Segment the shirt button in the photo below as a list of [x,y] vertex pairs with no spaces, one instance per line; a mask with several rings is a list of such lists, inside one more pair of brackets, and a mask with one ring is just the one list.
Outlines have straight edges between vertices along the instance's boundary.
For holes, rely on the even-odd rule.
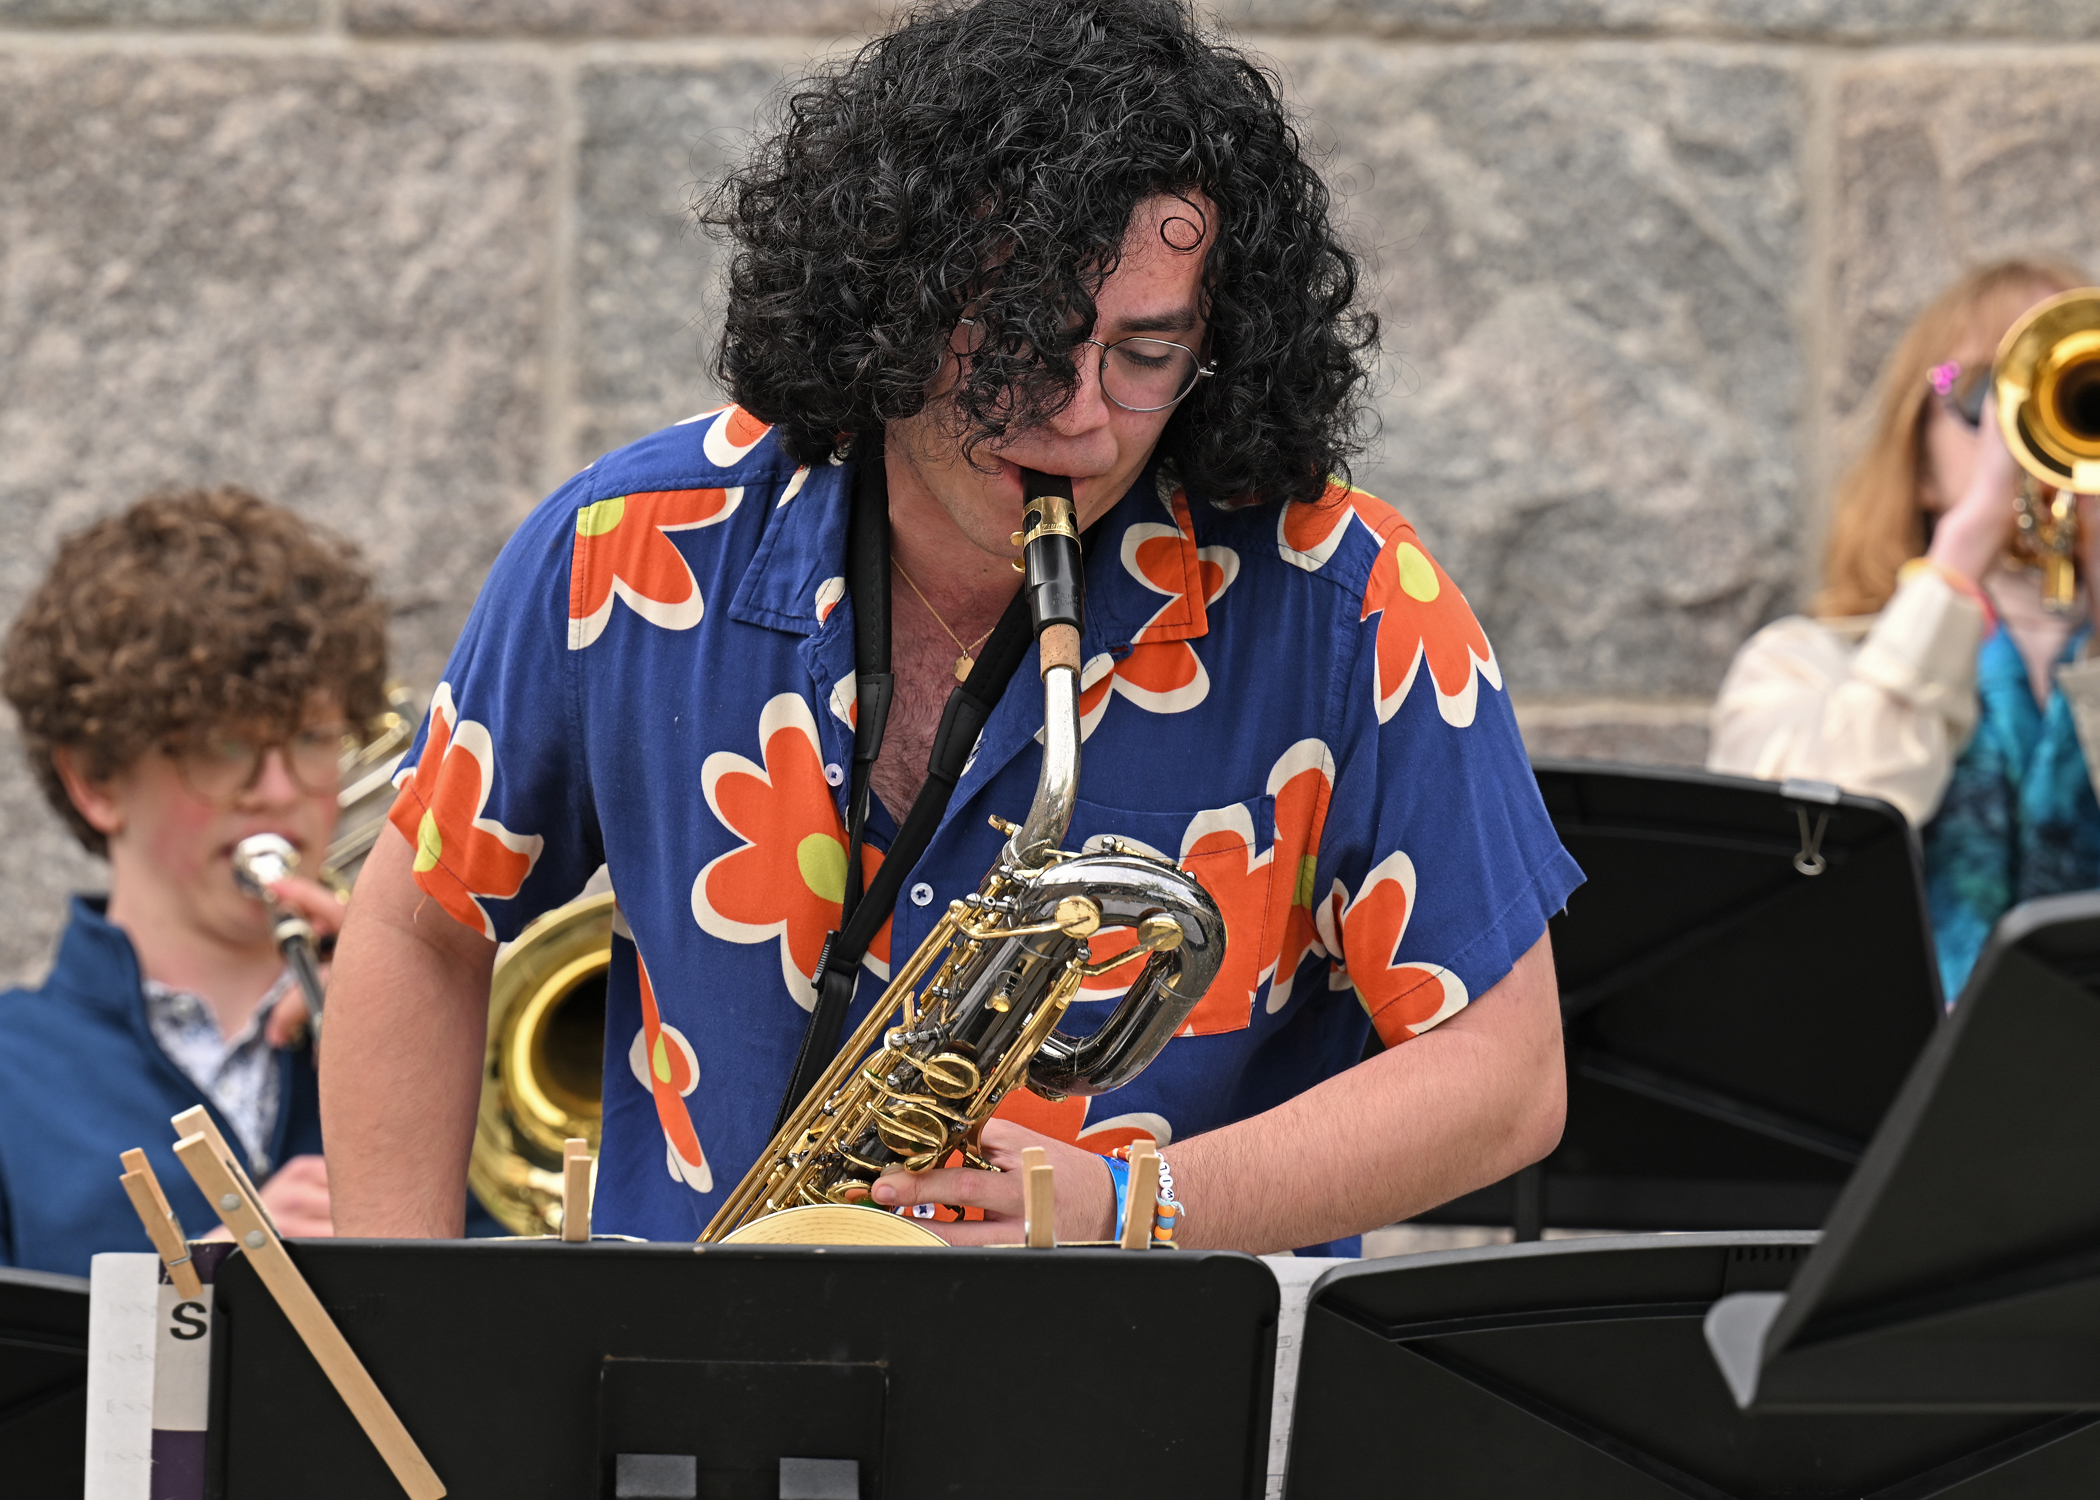
[[934,892],[929,883],[919,882],[910,889],[910,897],[914,904],[921,907],[925,907],[931,903],[934,897]]
[[824,765],[824,776],[828,785],[836,787],[842,784],[845,778],[842,767],[838,763],[834,762]]

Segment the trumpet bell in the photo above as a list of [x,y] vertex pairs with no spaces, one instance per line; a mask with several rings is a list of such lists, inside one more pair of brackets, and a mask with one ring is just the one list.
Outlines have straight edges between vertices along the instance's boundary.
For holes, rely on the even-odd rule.
[[594,1155],[600,1145],[606,984],[616,898],[607,893],[576,901],[538,918],[499,957],[492,978],[487,1052],[469,1172],[469,1188],[496,1219],[517,1235],[538,1235],[560,1230],[563,1147],[568,1138],[586,1139]]
[[2035,478],[2045,484],[2082,493],[2100,493],[2100,288],[2082,288],[2060,294],[2037,305],[2008,331],[2001,343],[1994,366],[2001,429],[2012,455]]

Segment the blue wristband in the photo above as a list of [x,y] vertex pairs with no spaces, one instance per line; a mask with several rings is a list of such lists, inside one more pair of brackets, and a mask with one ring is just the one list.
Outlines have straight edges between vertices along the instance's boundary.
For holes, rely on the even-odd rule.
[[1124,1235],[1128,1195],[1129,1164],[1110,1155],[1102,1158],[1110,1173],[1115,1206],[1113,1240],[1120,1245]]

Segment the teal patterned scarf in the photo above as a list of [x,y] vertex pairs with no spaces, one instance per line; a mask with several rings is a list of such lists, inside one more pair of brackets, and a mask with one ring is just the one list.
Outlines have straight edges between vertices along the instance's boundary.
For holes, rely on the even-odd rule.
[[[1923,835],[1927,895],[1944,992],[1950,1004],[1961,991],[1995,922],[2012,906],[2035,897],[2100,887],[2100,808],[2077,736],[2070,706],[2061,688],[2053,688],[2045,710],[2036,705],[2025,664],[2008,633],[1999,628],[1980,647],[1978,679],[1980,714],[1975,734],[1955,765],[1947,794]],[[2074,660],[2093,627],[2087,622],[2067,642],[2058,664]]]

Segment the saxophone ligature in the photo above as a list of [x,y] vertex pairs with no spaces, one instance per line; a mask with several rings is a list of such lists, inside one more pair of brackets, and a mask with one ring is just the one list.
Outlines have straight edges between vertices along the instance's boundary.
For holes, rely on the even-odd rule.
[[[1045,708],[1042,767],[1032,804],[1021,826],[993,820],[1008,839],[975,893],[954,901],[699,1236],[700,1241],[941,1244],[928,1229],[870,1203],[872,1183],[884,1170],[923,1170],[959,1156],[968,1166],[987,1167],[978,1147],[982,1126],[1010,1091],[1023,1086],[1052,1099],[1108,1092],[1135,1077],[1182,1027],[1223,963],[1226,930],[1216,904],[1195,880],[1168,860],[1110,838],[1077,855],[1061,850],[1076,798],[1080,750],[1078,707],[1083,564],[1070,480],[1025,470],[1021,571],[1039,648]],[[1142,959],[1142,966],[1111,1013],[1088,1034],[1072,1037],[1057,1029],[1084,979]],[[1094,960],[1094,940],[1113,931],[1130,933],[1129,946]]]
[[[2054,296],[2034,307],[2010,328],[2001,342],[1992,370],[2001,431],[2012,454],[2023,470],[2018,505],[2018,546],[2040,564],[2043,572],[2043,601],[2052,612],[2067,613],[2075,609],[2078,550],[2077,494],[2100,494],[2100,288],[2081,288]],[[2054,490],[2048,501],[2041,497],[2042,486]]]

